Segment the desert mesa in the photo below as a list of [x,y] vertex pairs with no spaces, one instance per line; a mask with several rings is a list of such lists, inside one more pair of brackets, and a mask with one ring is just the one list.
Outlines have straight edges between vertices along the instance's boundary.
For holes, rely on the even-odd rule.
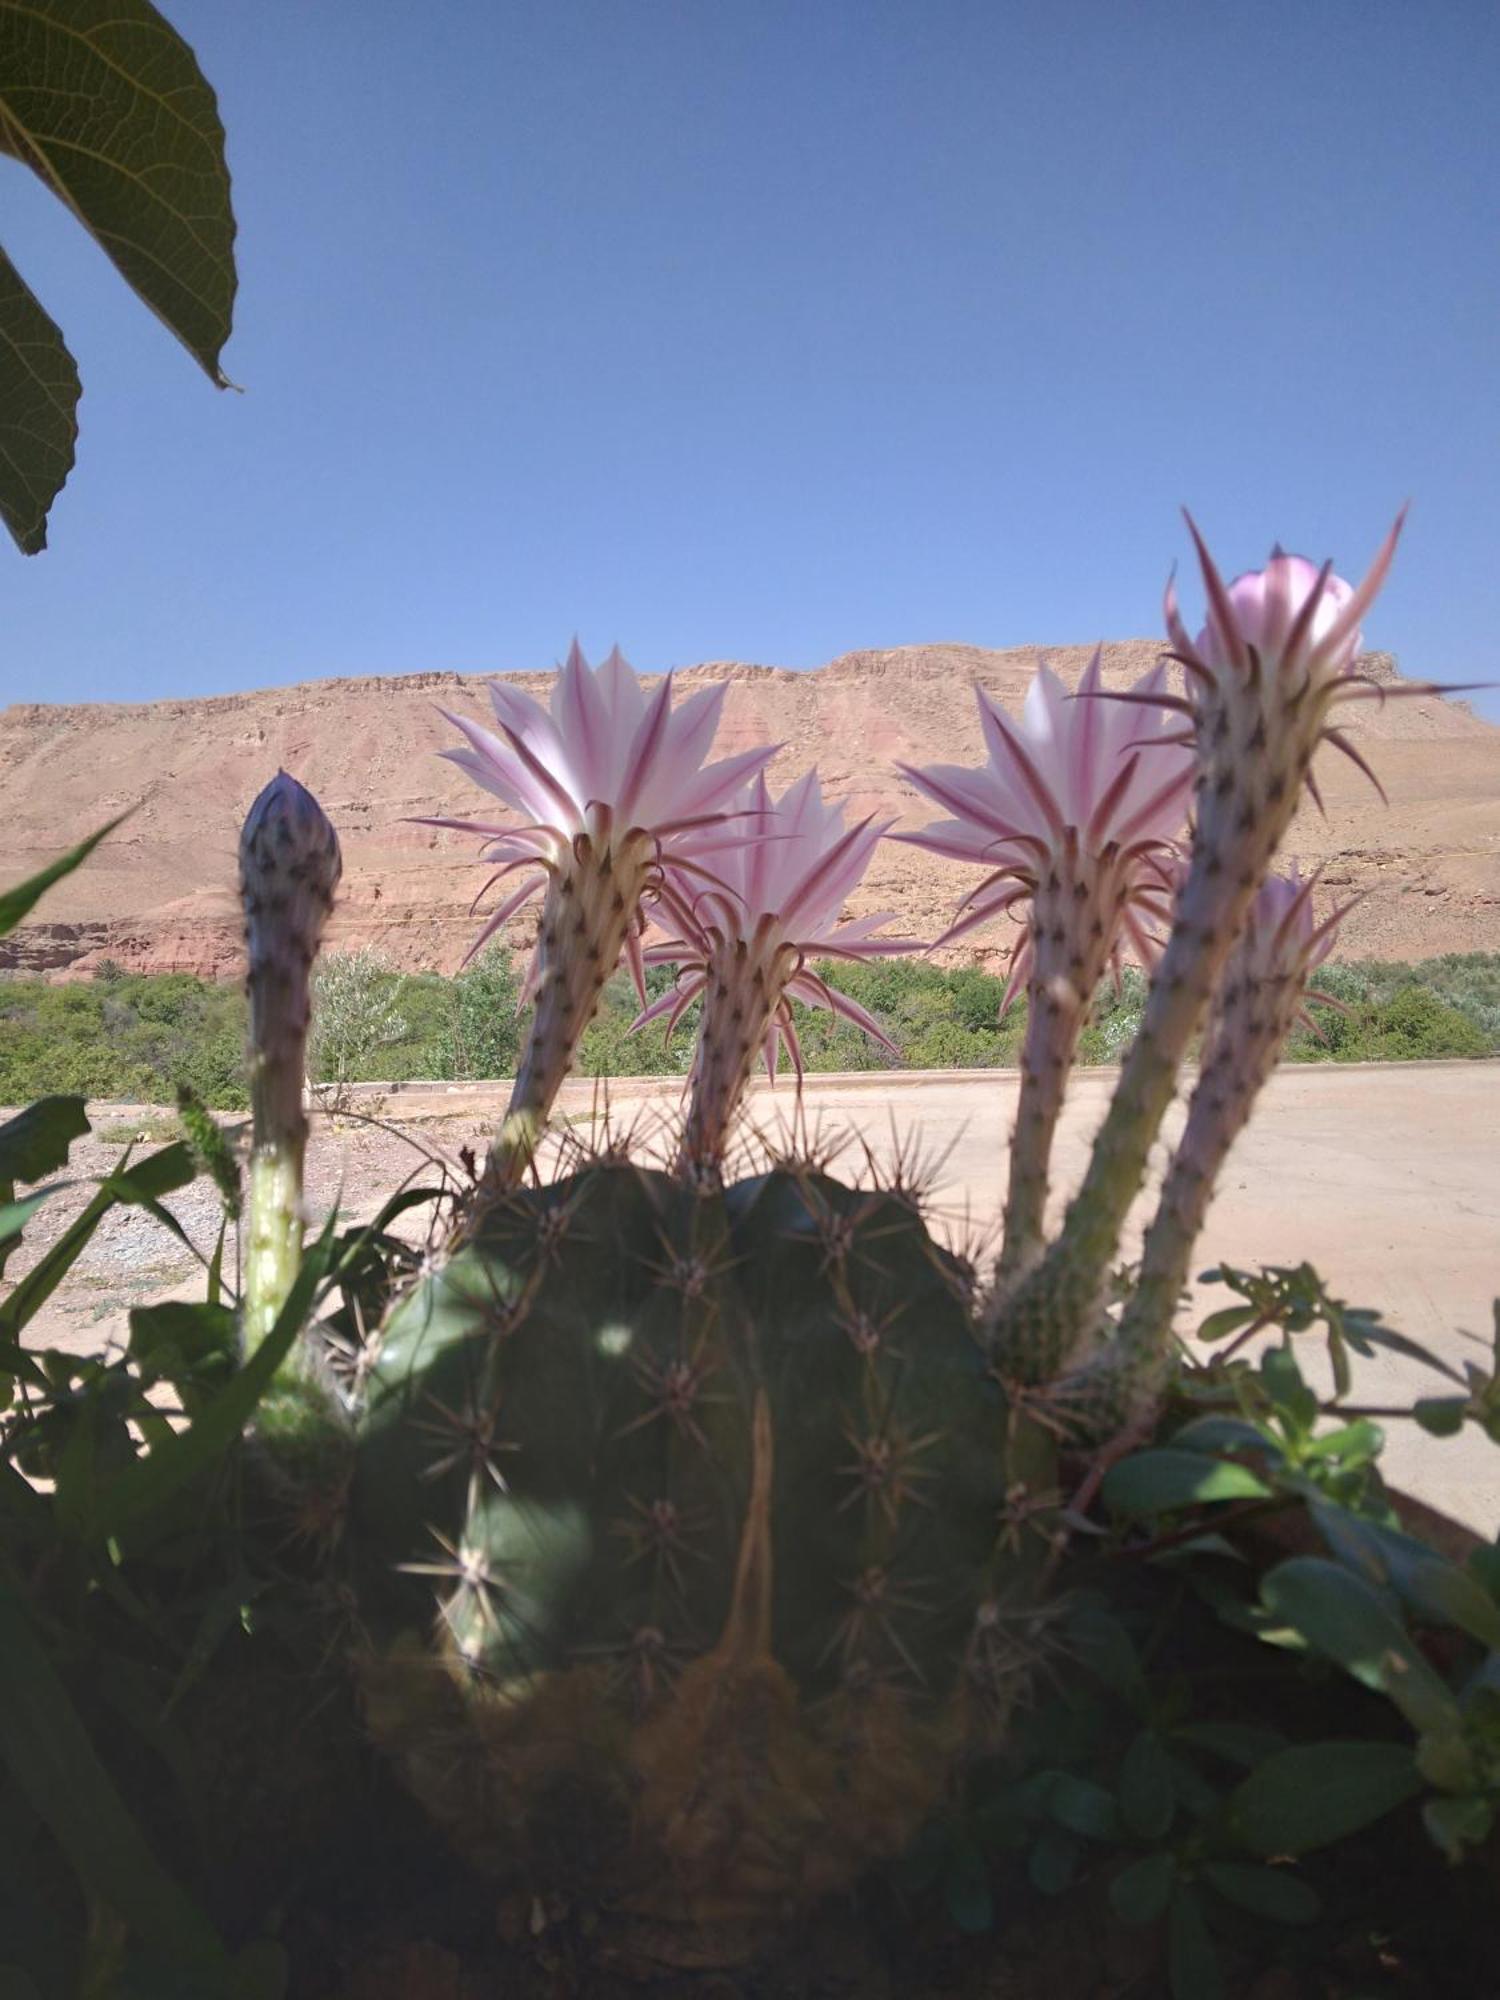
[[[330,943],[335,950],[372,946],[402,969],[456,970],[476,930],[471,904],[486,878],[471,838],[411,823],[422,815],[484,815],[482,795],[437,753],[457,740],[440,706],[489,718],[485,676],[430,673],[324,680],[227,696],[142,703],[16,704],[0,712],[0,763],[7,809],[9,872],[23,877],[112,816],[135,810],[88,864],[49,892],[44,915],[0,942],[0,968],[66,977],[86,975],[106,957],[131,970],[233,978],[242,964],[234,869],[237,831],[249,802],[280,766],[317,794],[343,841],[344,878]],[[1500,951],[1500,731],[1457,700],[1426,695],[1361,704],[1349,733],[1380,778],[1389,804],[1345,757],[1325,746],[1314,770],[1326,813],[1305,799],[1285,851],[1320,876],[1324,904],[1360,898],[1340,932],[1342,957],[1417,959],[1448,952]],[[981,761],[975,682],[1016,712],[1037,660],[1037,649],[926,645],[850,653],[809,671],[715,661],[678,671],[681,695],[719,681],[729,684],[716,755],[776,741],[773,789],[816,762],[829,796],[847,801],[850,818],[876,813],[910,829],[936,816],[894,766]],[[977,873],[888,840],[879,849],[850,913],[891,910],[906,933],[932,938]],[[1156,662],[1159,643],[1133,639],[1104,646],[1105,684],[1123,688]],[[998,966],[1012,939],[1001,925],[941,954],[952,962]],[[1092,648],[1062,645],[1046,656],[1070,686],[1080,678]],[[1392,690],[1404,684],[1390,655],[1366,654],[1359,669]],[[506,935],[514,948],[530,945],[536,914],[524,912]],[[545,701],[552,673],[505,676]]]

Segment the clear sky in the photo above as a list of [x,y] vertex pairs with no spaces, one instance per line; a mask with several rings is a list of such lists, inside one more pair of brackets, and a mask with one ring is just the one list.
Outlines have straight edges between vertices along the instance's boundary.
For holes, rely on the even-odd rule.
[[85,378],[79,463],[53,515],[50,552],[29,562],[0,547],[0,697],[49,700],[203,694],[335,674],[547,666],[577,630],[591,654],[617,639],[643,670],[717,657],[807,667],[854,648],[951,639],[995,646],[1155,634],[1165,571],[1186,553],[1185,501],[1231,570],[1259,564],[1273,539],[1359,572],[1403,499],[1415,504],[1396,575],[1365,629],[1412,673],[1500,678],[1500,106],[1500,6],[1480,0],[426,0],[164,0],[221,96],[240,223],[240,306],[225,364],[245,393],[218,395],[22,167],[0,160],[5,246],[71,341]]

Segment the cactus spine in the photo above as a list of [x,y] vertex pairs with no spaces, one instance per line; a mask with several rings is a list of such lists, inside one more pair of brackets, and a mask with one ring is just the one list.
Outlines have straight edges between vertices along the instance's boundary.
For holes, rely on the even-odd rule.
[[303,1234],[303,1169],[308,1126],[303,1101],[311,1007],[311,973],[342,869],[338,837],[313,795],[282,770],[259,794],[244,822],[238,856],[248,958],[247,988],[250,1008],[249,1072],[253,1137],[249,1172],[248,1227],[243,1334],[247,1350],[256,1347],[273,1326],[300,1266]]

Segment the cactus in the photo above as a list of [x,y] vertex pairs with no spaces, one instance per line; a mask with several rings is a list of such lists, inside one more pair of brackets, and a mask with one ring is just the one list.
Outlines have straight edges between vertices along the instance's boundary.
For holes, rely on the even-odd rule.
[[1004,1302],[996,1332],[1024,1380],[1046,1380],[1082,1357],[1103,1334],[1109,1274],[1128,1209],[1144,1181],[1148,1154],[1175,1089],[1178,1073],[1306,784],[1315,751],[1324,739],[1361,764],[1359,754],[1329,719],[1335,704],[1365,691],[1352,678],[1361,618],[1385,579],[1399,531],[1399,519],[1359,588],[1277,548],[1266,570],[1225,585],[1194,528],[1209,610],[1206,629],[1190,641],[1169,584],[1166,621],[1191,691],[1180,697],[1152,693],[1150,704],[1178,709],[1189,727],[1196,757],[1196,812],[1189,860],[1177,896],[1170,938],[1155,970],[1144,1017],[1091,1155],[1085,1179],[1044,1258]]
[[1009,1414],[973,1333],[964,1267],[934,1243],[910,1203],[894,1192],[851,1190],[810,1169],[775,1168],[721,1192],[625,1164],[596,1164],[551,1187],[514,1190],[490,1206],[461,1251],[399,1302],[367,1367],[351,1505],[368,1644],[363,1666],[371,1725],[419,1797],[479,1866],[578,1881],[630,1911],[679,1920],[749,1921],[804,1906],[905,1845],[937,1795],[954,1752],[1000,1723],[1025,1682],[1027,1649],[996,1580],[1021,1593],[1026,1563],[1000,1548]]
[[470,957],[541,890],[545,890],[538,940],[521,998],[537,1002],[511,1099],[486,1162],[484,1200],[521,1181],[531,1167],[556,1097],[611,974],[624,953],[645,1004],[641,936],[648,904],[675,900],[672,875],[703,874],[704,829],[718,826],[735,794],[775,753],[767,746],[704,767],[726,688],[702,691],[674,710],[670,673],[648,701],[618,648],[593,672],[575,642],[556,684],[549,713],[523,692],[497,679],[489,687],[499,735],[462,716],[442,711],[467,739],[467,747],[441,753],[524,819],[518,827],[436,817],[418,822],[479,833],[496,881],[520,873],[524,879],[488,918]]
[[242,827],[239,854],[248,961],[247,987],[250,1007],[249,1071],[253,1132],[250,1166],[243,1336],[247,1350],[256,1347],[273,1326],[300,1267],[304,1221],[302,1199],[307,1120],[303,1104],[307,1039],[311,1015],[311,972],[342,869],[337,836],[313,795],[282,770],[257,796]]

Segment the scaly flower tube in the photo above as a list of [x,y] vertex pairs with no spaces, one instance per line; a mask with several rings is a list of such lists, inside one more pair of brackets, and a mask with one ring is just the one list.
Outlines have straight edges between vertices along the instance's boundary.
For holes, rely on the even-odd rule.
[[1308,1021],[1307,1006],[1326,997],[1308,991],[1308,978],[1330,953],[1339,926],[1357,898],[1338,907],[1319,924],[1311,904],[1316,878],[1303,880],[1295,867],[1268,875],[1261,885],[1213,999],[1185,1131],[1174,1156],[1144,1246],[1140,1272],[1114,1340],[1101,1358],[1121,1419],[1144,1413],[1159,1392],[1169,1364],[1173,1320],[1220,1169],[1298,1020]]
[[1359,587],[1277,548],[1265,569],[1225,584],[1190,519],[1209,605],[1206,625],[1192,641],[1181,622],[1174,585],[1167,588],[1166,623],[1188,683],[1184,696],[1151,697],[1181,714],[1197,763],[1194,836],[1170,937],[1155,973],[1142,1023],[1092,1153],[1086,1178],[1047,1257],[1005,1303],[1006,1347],[1026,1356],[1029,1379],[1047,1377],[1094,1339],[1102,1323],[1107,1280],[1127,1210],[1138,1191],[1188,1044],[1199,1026],[1261,883],[1291,821],[1320,741],[1364,762],[1329,719],[1337,703],[1382,692],[1355,674],[1362,618],[1385,580],[1401,527],[1399,518]]
[[740,789],[776,752],[772,745],[705,765],[726,694],[723,684],[699,692],[674,709],[670,673],[648,699],[618,648],[594,672],[575,642],[554,686],[549,709],[500,679],[489,685],[497,732],[444,710],[468,744],[442,753],[524,820],[512,826],[442,818],[422,822],[479,834],[488,841],[483,857],[498,868],[490,882],[522,876],[489,917],[470,955],[541,891],[543,896],[538,942],[521,994],[536,1005],[510,1104],[486,1166],[485,1184],[493,1190],[514,1184],[524,1174],[605,983],[624,955],[642,992],[642,902],[654,899],[670,910],[685,879],[713,880],[702,858],[716,850],[711,830],[725,820]]
[[715,857],[718,882],[701,888],[685,877],[672,882],[675,893],[661,899],[654,915],[673,941],[647,949],[647,962],[678,964],[682,970],[676,985],[641,1013],[635,1027],[666,1015],[669,1033],[700,994],[703,1007],[690,1084],[690,1101],[679,1163],[683,1171],[708,1182],[717,1177],[731,1123],[760,1052],[773,1079],[783,1045],[801,1079],[801,1056],[791,1002],[828,1009],[860,1028],[893,1054],[898,1053],[873,1015],[811,970],[812,957],[861,961],[918,949],[915,941],[877,936],[890,912],[839,922],[844,903],[859,884],[889,823],[868,818],[845,829],[841,804],[824,804],[818,773],[813,769],[773,803],[763,773],[737,801],[741,829],[732,846]]
[[274,1325],[300,1268],[303,1237],[303,1175],[308,1126],[303,1100],[311,1006],[311,972],[341,874],[341,854],[336,832],[312,794],[282,770],[256,797],[244,822],[238,851],[248,960],[249,1050],[252,1138],[243,1334],[247,1353],[260,1345]]
[[1014,720],[983,690],[975,689],[989,758],[980,768],[899,766],[906,778],[955,817],[897,838],[941,855],[987,864],[992,871],[965,900],[940,945],[1000,916],[1026,912],[1001,1004],[1001,1016],[1024,985],[1029,1004],[1017,1122],[1011,1150],[997,1297],[1041,1258],[1053,1136],[1092,993],[1111,964],[1118,970],[1128,946],[1148,966],[1160,950],[1151,925],[1166,918],[1171,844],[1185,822],[1193,762],[1166,696],[1166,669],[1160,666],[1136,683],[1129,708],[1102,702],[1101,653],[1097,650],[1073,699],[1044,660],[1028,690],[1019,720]]

